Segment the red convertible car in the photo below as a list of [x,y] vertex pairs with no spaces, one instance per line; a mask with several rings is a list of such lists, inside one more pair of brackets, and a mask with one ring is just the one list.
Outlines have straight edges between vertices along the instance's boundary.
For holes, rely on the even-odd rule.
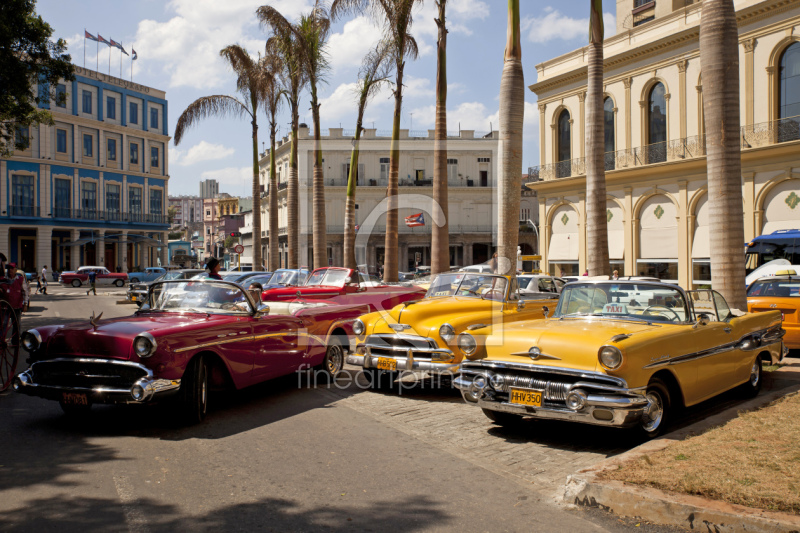
[[368,311],[365,305],[338,305],[323,301],[275,302],[269,305],[263,304],[234,283],[213,280],[155,282],[150,289],[149,302],[131,317],[111,320],[90,319],[87,324],[63,326],[46,326],[29,330],[22,335],[22,343],[34,362],[31,367],[14,378],[12,386],[17,392],[59,401],[65,412],[71,414],[87,411],[93,403],[146,403],[175,394],[181,402],[189,422],[200,422],[206,415],[209,389],[233,388],[238,389],[301,370],[316,369],[326,378],[331,378],[342,369],[347,338],[352,334],[352,321]]
[[297,287],[284,287],[265,290],[262,294],[262,300],[268,303],[272,301],[286,301],[298,299],[311,300],[328,300],[336,303],[369,305],[370,312],[391,309],[397,305],[410,300],[419,300],[425,296],[427,290],[414,286],[393,286],[387,285],[367,286],[358,283],[358,272],[352,269],[333,267],[326,267],[314,270],[307,279],[304,285]]

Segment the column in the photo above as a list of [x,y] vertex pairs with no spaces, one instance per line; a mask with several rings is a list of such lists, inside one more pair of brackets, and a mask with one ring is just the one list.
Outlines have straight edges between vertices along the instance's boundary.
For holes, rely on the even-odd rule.
[[[545,116],[546,104],[538,103],[539,115],[539,133],[540,159],[539,163],[540,167],[540,176],[541,174],[541,169],[546,163],[546,142],[545,135],[546,137]],[[465,262],[466,265],[471,264]]]
[[685,287],[691,287],[690,280],[692,271],[691,254],[691,250],[689,244],[689,229],[687,221],[688,205],[687,180],[679,180],[678,209],[678,214],[676,220],[678,227],[678,281],[680,286]]
[[686,120],[687,118],[686,91],[686,72],[688,61],[686,60],[682,60],[678,62],[679,80],[679,100],[680,138],[682,139],[686,138],[687,134]]
[[584,192],[578,195],[579,199],[578,206],[579,211],[578,216],[579,255],[578,259],[579,263],[579,275],[585,271],[587,263],[587,252],[586,217],[586,196]]
[[[106,210],[105,203],[104,180],[104,174],[101,170],[99,173],[99,178],[97,190],[97,207],[98,211],[102,212]],[[101,215],[101,219],[104,219],[105,217]]]
[[[69,270],[75,271],[81,266],[83,262],[80,256],[80,245],[70,245],[70,259]],[[76,242],[80,237],[80,230],[76,229],[72,229],[70,232],[70,242]]]
[[537,247],[536,254],[541,255],[540,268],[543,272],[546,271],[547,253],[549,243],[546,238],[545,229],[547,225],[546,199],[540,196],[537,203],[538,213],[538,228],[539,230]]
[[104,238],[105,234],[105,230],[94,230],[95,243],[96,259],[96,264],[103,267],[107,266],[105,263],[105,242]]
[[625,221],[624,230],[625,250],[624,248],[625,276],[637,275],[635,268],[636,264],[635,260],[634,241],[635,237],[634,228],[634,219],[632,193],[632,187],[625,187],[624,192],[625,196],[624,201]]
[[631,93],[631,88],[632,78],[629,77],[623,80],[625,91],[625,149],[633,148],[631,144],[632,140],[631,128],[632,124]]
[[757,40],[752,38],[746,40],[742,43],[745,51],[744,57],[745,61],[745,78],[744,82],[745,104],[745,125],[750,125],[754,124],[754,50]]
[[671,134],[672,132],[670,124],[670,105],[671,93],[666,93],[664,96],[666,104],[666,118],[667,116],[666,125],[666,138],[667,148],[669,142],[672,138]]
[[49,270],[52,266],[52,226],[38,226],[37,229],[35,267],[36,271],[40,271],[43,266],[47,265]]
[[579,105],[579,155],[580,158],[585,157],[586,131],[585,104],[586,92],[582,91],[578,93]]
[[118,246],[120,247],[118,255],[122,272],[128,272],[127,265],[127,251],[128,247],[126,242],[128,234],[126,230],[121,231],[119,240],[120,244]]
[[765,67],[768,78],[768,106],[767,117],[768,121],[776,120],[778,117],[777,108],[774,99],[774,95],[776,94],[775,75],[776,68],[772,65]]
[[[10,257],[10,253],[9,244],[10,246],[9,238],[10,226],[5,224],[0,227],[0,250],[6,257]],[[6,164],[3,162],[3,166]]]
[[[164,232],[160,234],[162,243],[160,256],[161,258],[161,266],[166,266],[168,263],[168,232]],[[256,270],[255,265],[254,266],[254,270]]]
[[142,156],[143,158],[143,169],[146,174],[150,172],[150,160],[149,141],[147,138],[143,138],[142,146],[143,150]]

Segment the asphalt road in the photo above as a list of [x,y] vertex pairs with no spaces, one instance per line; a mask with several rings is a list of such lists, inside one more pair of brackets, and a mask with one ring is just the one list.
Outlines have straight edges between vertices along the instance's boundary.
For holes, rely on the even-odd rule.
[[[484,420],[477,409],[462,404],[452,391],[411,392],[405,397],[363,391],[357,386],[338,388],[300,388],[294,375],[242,391],[212,395],[210,415],[202,425],[183,427],[170,405],[118,407],[96,405],[89,417],[76,420],[63,415],[57,403],[6,392],[0,398],[0,531],[181,531],[185,530],[344,531],[676,531],[631,520],[622,520],[597,510],[566,509],[553,503],[565,469],[580,467],[580,458],[601,458],[638,444],[615,431],[612,446],[595,442],[612,434],[573,426],[558,436],[539,437],[534,431],[508,435]],[[23,316],[23,327],[87,320],[92,313],[111,318],[131,314],[136,306],[116,305],[121,289],[100,289],[98,296],[87,296],[84,290],[51,286],[47,296],[34,295],[30,312]],[[548,471],[525,459],[526,455],[548,461]],[[544,426],[547,431],[560,432],[566,424]],[[487,439],[478,451],[469,440]],[[500,454],[492,455],[493,446],[505,446]]]

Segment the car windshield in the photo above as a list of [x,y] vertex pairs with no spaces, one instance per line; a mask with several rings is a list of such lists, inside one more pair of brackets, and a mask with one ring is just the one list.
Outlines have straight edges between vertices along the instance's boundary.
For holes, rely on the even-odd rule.
[[327,269],[313,272],[307,281],[306,280],[305,286],[328,286],[343,287],[345,283],[346,278],[348,278],[349,271],[345,269]]
[[168,281],[154,283],[151,289],[150,303],[152,302],[151,312],[192,312],[214,314],[236,314],[249,315],[255,306],[242,288],[233,284],[212,280]]
[[295,284],[298,273],[293,271],[287,270],[277,270],[269,279],[269,284],[276,285],[288,285]]
[[180,279],[184,279],[184,274],[183,272],[173,271],[174,272],[169,272],[159,277],[156,281],[169,280]]
[[434,278],[426,294],[426,298],[446,296],[463,296],[496,300],[504,300],[505,298],[508,281],[505,277],[474,273],[461,273],[452,273],[442,274]]
[[673,287],[630,282],[632,283],[574,283],[564,287],[553,317],[590,316],[664,322],[684,322],[688,320],[687,304],[681,291]]
[[800,297],[800,279],[775,279],[771,280],[759,280],[753,283],[748,289],[747,296],[785,297]]

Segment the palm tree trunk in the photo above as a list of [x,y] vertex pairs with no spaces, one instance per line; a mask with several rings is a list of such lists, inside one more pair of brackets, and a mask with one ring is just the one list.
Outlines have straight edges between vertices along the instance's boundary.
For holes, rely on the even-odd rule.
[[714,289],[720,292],[732,308],[747,310],[745,283],[744,229],[740,141],[740,133],[738,29],[733,0],[705,0],[702,5],[700,32],[700,55],[704,97],[703,107],[706,131],[708,190],[710,213],[710,251],[712,283]]
[[292,101],[292,140],[288,180],[287,195],[288,219],[287,224],[288,246],[288,257],[287,266],[291,269],[295,269],[299,268],[298,246],[299,244],[299,193],[298,170],[298,137],[299,121],[297,100]]
[[327,228],[326,223],[324,179],[321,144],[321,138],[319,108],[315,88],[312,92],[312,118],[314,122],[314,150],[312,219],[313,235],[313,253],[314,267],[319,268],[328,265],[327,242]]
[[397,65],[397,70],[395,92],[395,103],[393,121],[392,137],[390,153],[390,168],[387,191],[387,204],[385,244],[384,274],[383,279],[388,282],[397,282],[399,269],[398,252],[398,181],[400,150],[399,144],[400,126],[402,103],[402,91],[403,73],[405,62],[401,60]]
[[441,227],[434,223],[432,227],[431,256],[431,270],[432,274],[449,271],[450,266],[448,206],[447,145],[447,76],[446,55],[447,33],[445,21],[446,0],[438,0],[439,16],[436,20],[438,28],[436,101],[433,191],[434,209],[437,204],[444,212],[444,223]]
[[279,243],[278,191],[278,181],[276,173],[275,148],[276,130],[274,116],[271,122],[270,139],[270,173],[269,196],[269,271],[273,272],[280,268]]
[[519,234],[519,218],[523,140],[524,94],[525,90],[521,56],[519,0],[508,0],[508,20],[507,41],[504,66],[501,79],[499,112],[502,168],[498,188],[498,253],[497,272],[501,274],[516,275],[517,250]]
[[602,0],[591,0],[590,41],[588,48],[587,113],[586,120],[587,136],[585,140],[586,146],[586,180],[587,216],[586,227],[588,248],[587,267],[590,276],[610,275],[607,223],[607,200],[605,179],[604,148],[603,69],[603,41]]
[[345,210],[344,245],[344,268],[357,269],[357,262],[355,252],[355,209],[357,178],[357,172],[359,161],[359,147],[363,113],[363,106],[359,106],[359,114],[353,148],[351,154],[350,169],[347,188]]
[[257,102],[253,101],[252,137],[253,143],[253,177],[252,192],[253,196],[252,215],[253,219],[252,228],[252,243],[253,251],[252,260],[253,272],[262,268],[261,239],[261,200],[259,163],[258,148],[258,125],[255,117],[258,107]]

